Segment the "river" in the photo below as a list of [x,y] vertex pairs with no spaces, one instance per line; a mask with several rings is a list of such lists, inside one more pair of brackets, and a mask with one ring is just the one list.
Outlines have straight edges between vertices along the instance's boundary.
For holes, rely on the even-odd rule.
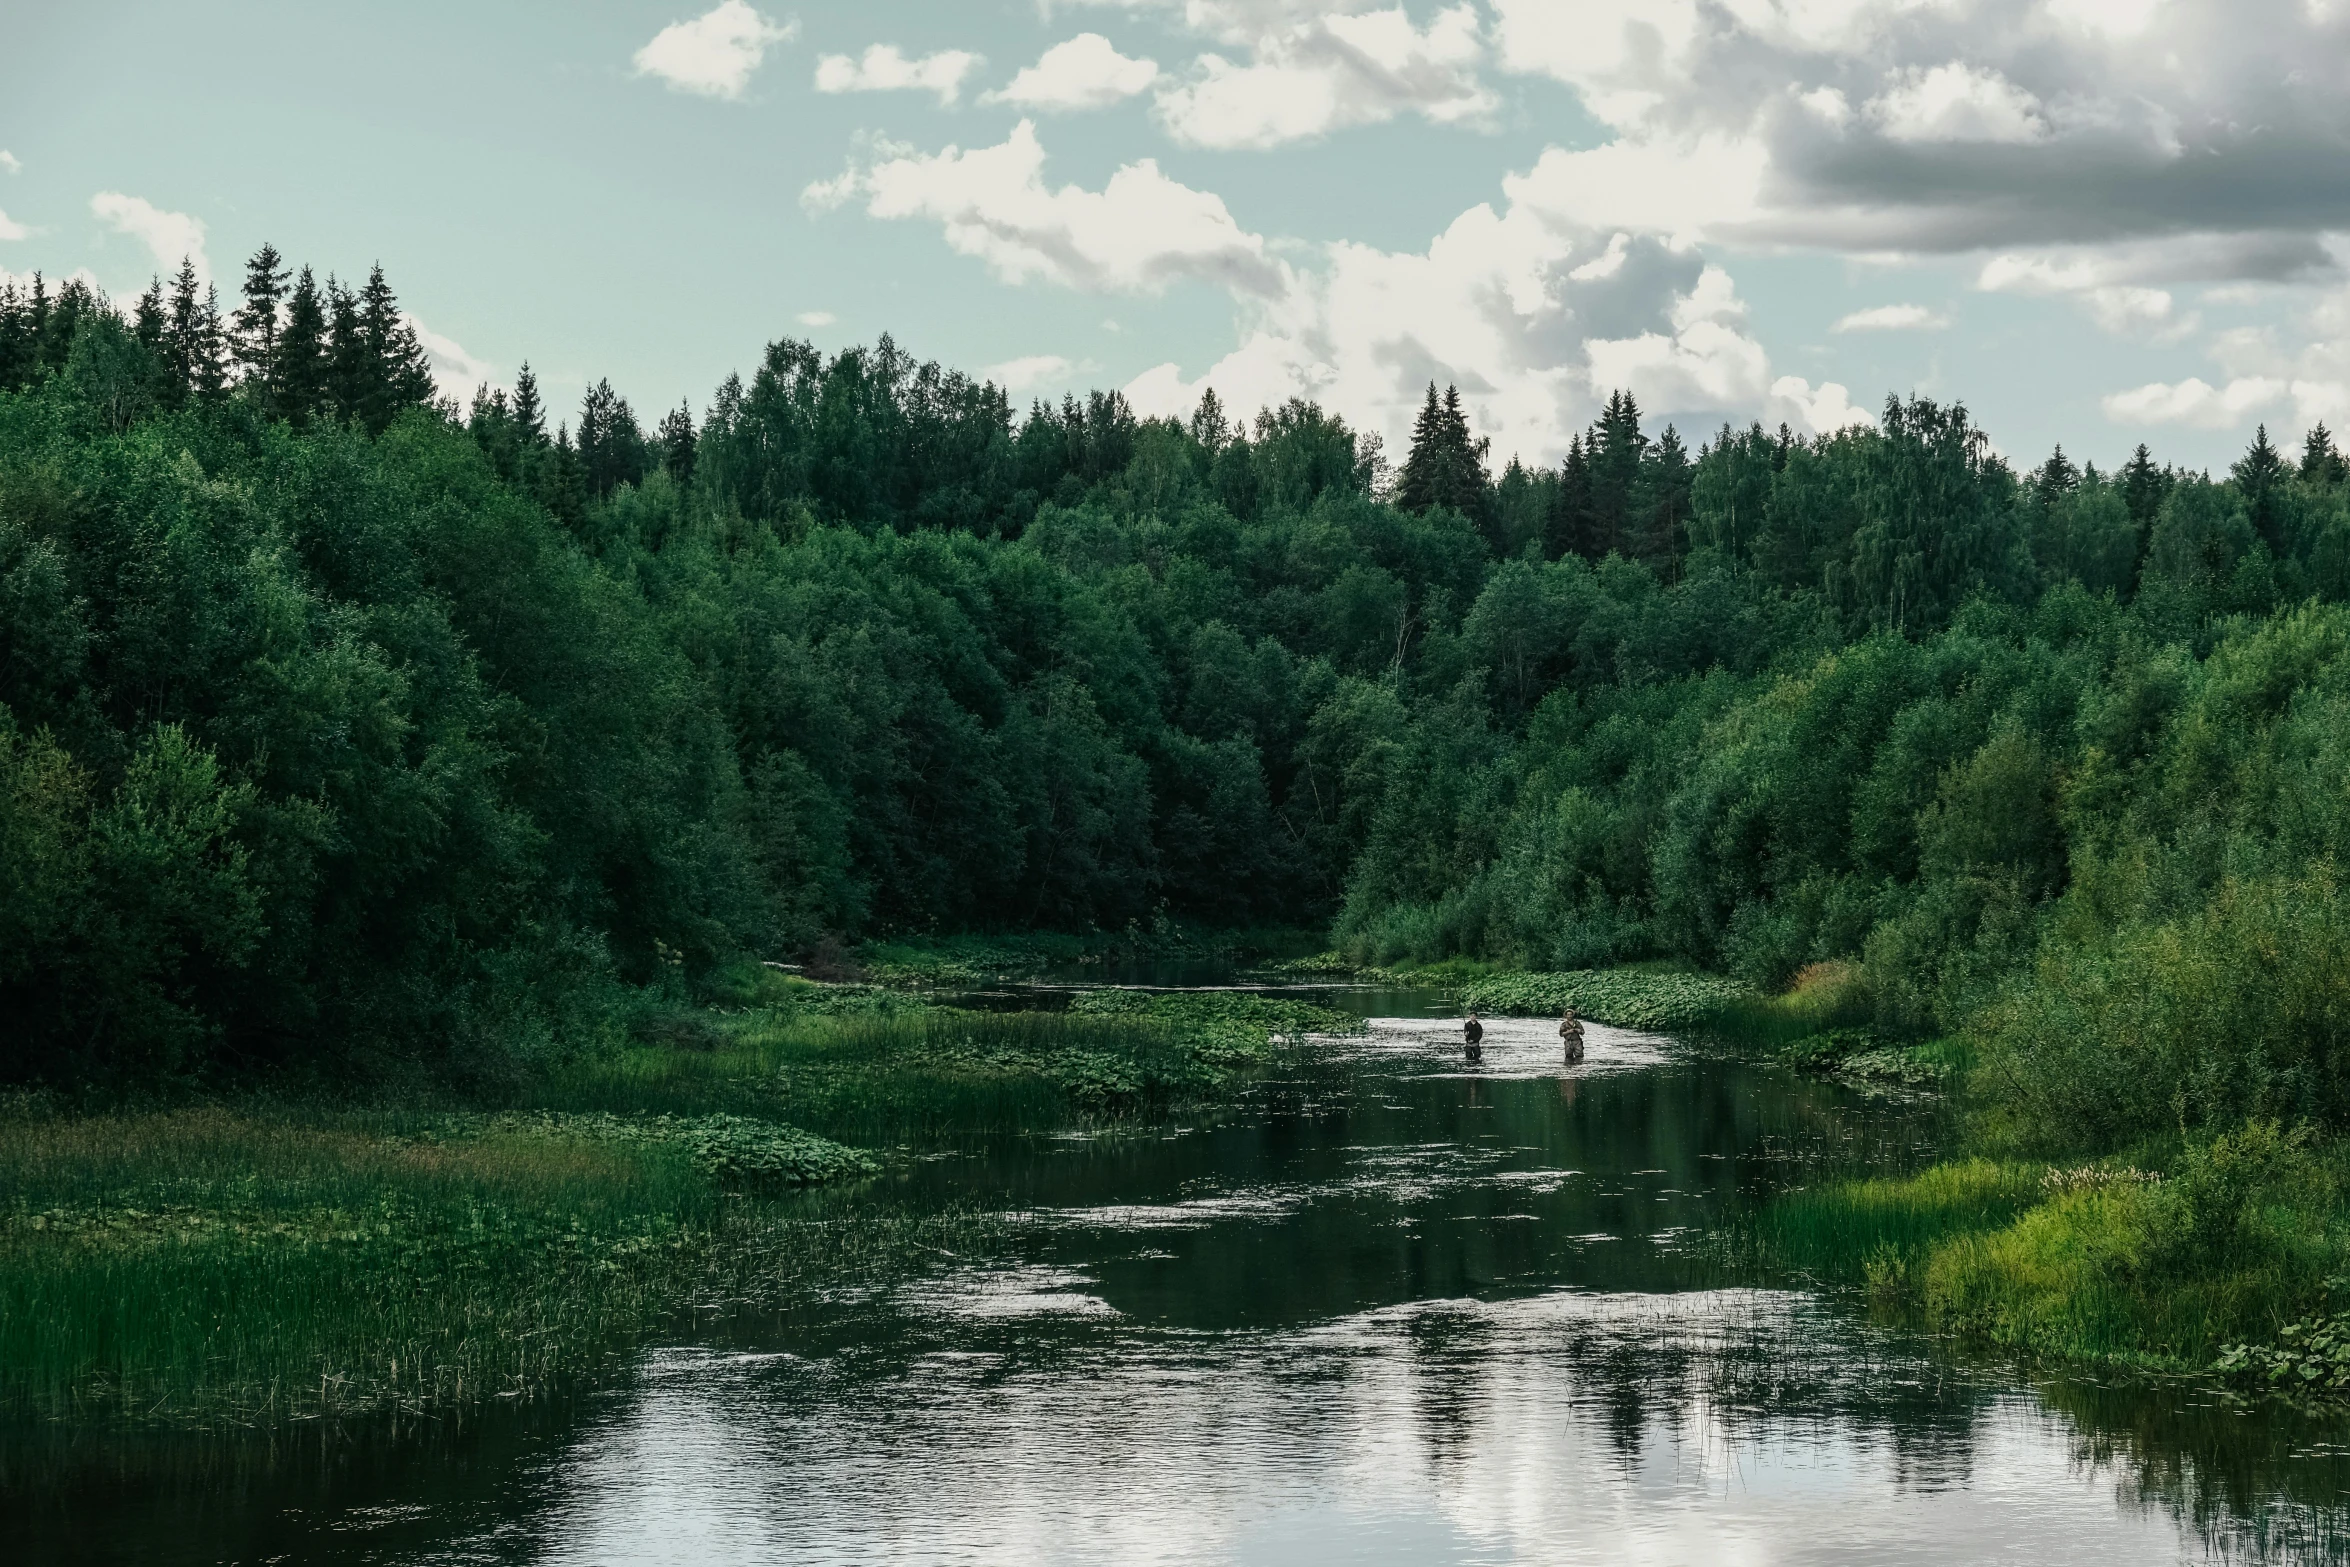
[[2345,1423],[2229,1401],[2198,1385],[2036,1377],[1871,1323],[1858,1302],[1804,1289],[1725,1288],[1703,1237],[1740,1207],[1830,1170],[1913,1167],[1947,1134],[1941,1107],[1707,1057],[1664,1039],[1594,1026],[1584,1065],[1561,1067],[1551,1023],[1497,1020],[1473,1070],[1439,996],[1335,990],[1324,994],[1373,1017],[1370,1031],[1230,1114],[1141,1131],[934,1149],[892,1178],[893,1201],[977,1200],[1014,1214],[1010,1255],[946,1259],[918,1282],[651,1349],[621,1386],[553,1408],[485,1415],[460,1429],[220,1438],[66,1438],[0,1447],[0,1490],[40,1497],[10,1524],[12,1561],[440,1563],[2068,1563],[2345,1559]]

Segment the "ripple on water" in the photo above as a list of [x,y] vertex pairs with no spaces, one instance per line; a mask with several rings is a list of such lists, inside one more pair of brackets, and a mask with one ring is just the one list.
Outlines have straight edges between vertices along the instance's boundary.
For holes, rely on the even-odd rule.
[[[2158,1562],[2202,1555],[2166,1510],[2134,1500],[2126,1454],[2085,1455],[2076,1428],[2025,1390],[1967,1378],[1792,1293],[1719,1290],[1664,1296],[1557,1291],[1513,1300],[1417,1300],[1284,1331],[1200,1332],[971,1314],[942,1298],[938,1353],[906,1356],[855,1387],[792,1364],[715,1366],[701,1387],[663,1381],[576,1447],[537,1535],[544,1562],[794,1561],[1227,1563],[1400,1562]],[[958,1277],[961,1293],[1020,1300],[1073,1292],[1064,1274],[976,1271]],[[1088,1334],[1070,1354],[1038,1353],[1083,1326]]]
[[1586,1058],[1572,1067],[1564,1063],[1555,1019],[1496,1018],[1483,1021],[1482,1059],[1475,1067],[1465,1063],[1460,1020],[1374,1017],[1363,1035],[1314,1036],[1329,1047],[1335,1059],[1395,1067],[1401,1058],[1424,1068],[1413,1076],[1455,1076],[1507,1080],[1596,1077],[1657,1066],[1672,1058],[1674,1042],[1663,1036],[1587,1022],[1585,1026]]

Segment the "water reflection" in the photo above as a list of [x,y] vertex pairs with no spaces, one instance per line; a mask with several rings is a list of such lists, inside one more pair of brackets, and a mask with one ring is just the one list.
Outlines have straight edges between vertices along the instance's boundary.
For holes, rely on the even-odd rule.
[[2075,1427],[2027,1393],[1961,1381],[1853,1334],[1797,1297],[1751,1294],[1609,1296],[1562,1292],[1515,1300],[1414,1303],[1275,1334],[1136,1332],[1044,1302],[1026,1330],[991,1316],[878,1374],[844,1378],[834,1366],[678,1354],[656,1366],[638,1400],[593,1430],[547,1478],[546,1561],[748,1561],[777,1548],[802,1561],[1590,1561],[2164,1561],[2201,1549],[2172,1519],[2076,1451]]
[[871,1200],[921,1205],[976,1194],[1020,1215],[1014,1253],[784,1322],[746,1323],[648,1356],[632,1385],[573,1407],[348,1440],[0,1440],[1,1527],[25,1560],[457,1562],[1670,1562],[2335,1560],[2349,1469],[2337,1420],[2224,1406],[2193,1387],[2035,1386],[1873,1328],[1845,1307],[1797,1293],[1717,1289],[1689,1242],[1739,1206],[1832,1168],[1909,1165],[1932,1154],[1944,1125],[1931,1102],[1862,1101],[1832,1086],[1691,1057],[1654,1038],[1595,1027],[1583,1065],[1564,1067],[1549,1023],[1496,1023],[1474,1071],[1434,1002],[1423,1017],[1385,1016],[1235,1117],[1086,1138],[1011,1138],[945,1147],[874,1187]]

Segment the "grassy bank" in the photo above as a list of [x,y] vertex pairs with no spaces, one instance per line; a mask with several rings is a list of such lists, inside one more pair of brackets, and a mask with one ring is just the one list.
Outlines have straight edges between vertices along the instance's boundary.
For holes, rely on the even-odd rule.
[[1291,1034],[1350,1026],[1318,1009],[1245,997],[1153,998],[1107,992],[1064,1014],[989,1014],[927,1007],[847,989],[785,986],[754,1011],[666,1020],[653,1039],[544,1073],[513,1104],[390,1110],[265,1103],[87,1114],[20,1100],[0,1124],[0,1407],[43,1419],[263,1423],[387,1409],[449,1410],[591,1382],[647,1337],[693,1316],[784,1308],[819,1291],[874,1284],[992,1244],[1002,1220],[980,1212],[916,1212],[896,1199],[891,1169],[903,1149],[1148,1115],[1232,1096]]
[[1869,1026],[1867,1001],[1850,966],[1817,964],[1783,995],[1745,998],[1722,1017],[1721,1028],[1789,1064],[1862,1083],[1950,1092],[1958,1118],[1954,1156],[1909,1177],[1828,1182],[1775,1199],[1731,1245],[1759,1267],[1864,1287],[1879,1307],[1944,1334],[2048,1359],[2187,1371],[2217,1370],[2262,1385],[2350,1391],[2350,1332],[2338,1332],[2336,1317],[2350,1305],[2350,1147],[2308,1125],[2261,1118],[2194,1125],[2181,1105],[2176,1131],[2137,1137],[2118,1149],[2094,1127],[2053,1125],[2017,1116],[2003,1059],[1974,1036],[1907,1042]]
[[1880,1307],[1939,1332],[2037,1357],[2191,1372],[2217,1368],[2295,1387],[2333,1378],[2332,1339],[2317,1347],[2317,1370],[2309,1352],[2299,1352],[2340,1306],[2341,1275],[2350,1265],[2350,1214],[2340,1202],[2344,1156],[2263,1122],[2217,1138],[2149,1152],[2147,1166],[2118,1160],[2068,1167],[2011,1158],[1970,1157],[1943,1162],[1908,1178],[1837,1181],[1781,1197],[1763,1209],[1746,1238],[1754,1263],[1865,1288]]

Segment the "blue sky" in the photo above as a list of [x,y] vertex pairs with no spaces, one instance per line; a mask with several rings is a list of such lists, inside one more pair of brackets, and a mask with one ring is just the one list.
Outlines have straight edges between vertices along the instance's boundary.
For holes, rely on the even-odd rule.
[[1428,379],[1458,382],[1497,453],[1551,459],[1616,384],[1694,436],[1731,417],[1819,429],[1866,417],[1888,391],[1964,399],[2007,453],[2034,460],[2052,445],[2111,464],[2142,439],[2174,461],[2221,465],[2262,421],[2293,439],[2313,419],[2350,425],[2350,308],[2337,239],[2350,215],[2350,4],[2265,0],[1124,0],[789,8],[772,4],[88,4],[10,8],[0,85],[0,270],[88,275],[125,298],[195,248],[228,293],[259,242],[348,277],[381,260],[454,385],[507,380],[527,357],[560,405],[606,374],[647,415],[709,392],[779,335],[836,348],[879,336],[1035,395],[1117,385],[1148,413],[1187,408],[1206,384],[1237,406],[1306,394],[1397,444]]

